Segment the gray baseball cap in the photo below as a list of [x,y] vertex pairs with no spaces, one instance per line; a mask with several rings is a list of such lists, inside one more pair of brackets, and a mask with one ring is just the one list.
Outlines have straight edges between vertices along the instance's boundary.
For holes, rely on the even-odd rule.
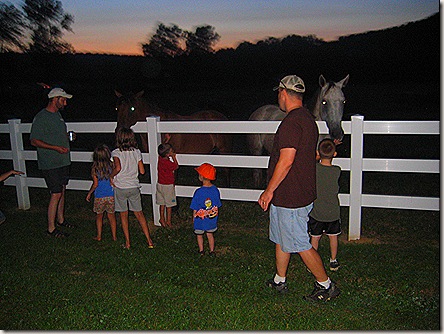
[[300,93],[304,93],[305,91],[305,85],[302,79],[299,77],[295,75],[288,75],[281,79],[278,86],[273,89],[274,90],[278,90],[279,88],[296,91],[296,92]]
[[73,95],[67,93],[61,88],[53,88],[48,94],[48,98],[60,97],[64,97],[69,99],[73,97]]

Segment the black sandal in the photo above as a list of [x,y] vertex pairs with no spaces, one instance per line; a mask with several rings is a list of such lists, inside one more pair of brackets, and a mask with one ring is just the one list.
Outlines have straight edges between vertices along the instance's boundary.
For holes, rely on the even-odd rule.
[[73,225],[66,222],[66,219],[65,221],[61,223],[57,223],[58,226],[62,227],[71,228],[75,228],[76,226],[77,225]]
[[57,229],[55,229],[51,232],[47,231],[47,235],[55,238],[64,238],[69,236],[69,234],[63,232]]

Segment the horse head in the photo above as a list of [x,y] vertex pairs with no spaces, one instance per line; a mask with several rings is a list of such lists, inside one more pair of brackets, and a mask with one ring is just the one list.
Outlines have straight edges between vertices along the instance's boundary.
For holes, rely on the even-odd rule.
[[118,98],[117,100],[115,109],[117,113],[117,125],[116,130],[122,127],[129,128],[135,124],[140,118],[140,105],[139,98],[145,93],[142,91],[136,94],[131,93],[123,95],[119,92],[115,90],[115,93]]
[[344,134],[341,124],[343,114],[344,106],[346,102],[342,88],[346,86],[349,79],[349,74],[345,78],[338,82],[328,81],[320,74],[319,80],[320,90],[313,113],[317,120],[322,120],[326,122],[329,132],[330,137],[337,141],[342,141]]

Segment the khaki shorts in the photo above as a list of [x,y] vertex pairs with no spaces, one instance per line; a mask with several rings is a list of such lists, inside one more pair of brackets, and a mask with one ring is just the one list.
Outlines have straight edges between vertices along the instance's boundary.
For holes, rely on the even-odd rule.
[[139,188],[130,188],[128,189],[114,188],[115,208],[115,212],[124,212],[130,210],[134,212],[138,212],[142,211],[141,197]]
[[175,186],[174,184],[166,185],[157,183],[156,188],[156,204],[160,205],[164,205],[167,207],[172,207],[177,205],[175,190]]

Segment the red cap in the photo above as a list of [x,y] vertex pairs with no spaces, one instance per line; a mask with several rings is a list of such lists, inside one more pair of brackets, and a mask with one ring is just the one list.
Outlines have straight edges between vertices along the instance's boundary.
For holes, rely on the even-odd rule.
[[200,174],[200,175],[207,179],[211,180],[215,180],[216,178],[216,170],[214,166],[208,163],[203,163],[202,165],[194,169]]

